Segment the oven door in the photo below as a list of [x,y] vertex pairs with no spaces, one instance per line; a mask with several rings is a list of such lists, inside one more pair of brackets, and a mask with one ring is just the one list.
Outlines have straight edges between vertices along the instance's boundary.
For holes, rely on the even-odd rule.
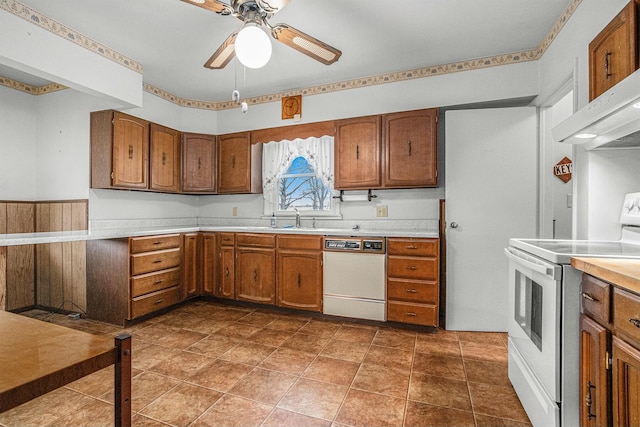
[[520,250],[510,247],[504,251],[509,259],[509,281],[508,285],[509,297],[508,332],[510,340],[517,349],[525,364],[541,385],[552,401],[560,402],[560,381],[561,327],[562,290],[561,286],[562,269],[560,265],[550,263]]

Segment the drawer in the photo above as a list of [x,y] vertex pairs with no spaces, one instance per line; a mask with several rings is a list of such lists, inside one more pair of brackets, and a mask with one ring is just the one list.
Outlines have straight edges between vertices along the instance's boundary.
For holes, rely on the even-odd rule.
[[439,274],[439,266],[436,258],[401,257],[397,256],[389,256],[387,261],[387,276],[390,278],[403,278],[427,280],[438,280]]
[[171,235],[162,235],[131,238],[130,242],[131,246],[130,249],[131,253],[139,253],[159,250],[171,248],[180,248],[180,234],[173,234]]
[[321,251],[323,248],[323,236],[291,235],[279,235],[277,238],[277,245],[279,249],[290,249],[313,250]]
[[414,239],[392,238],[387,238],[387,253],[390,255],[421,256],[437,257],[439,253],[439,239]]
[[406,323],[438,327],[438,315],[437,306],[426,304],[420,304],[405,302],[388,301],[387,306],[387,321]]
[[181,252],[180,248],[157,251],[131,255],[131,275],[133,276],[180,266],[181,262]]
[[387,284],[387,298],[390,300],[402,300],[422,303],[437,304],[438,302],[438,284],[433,282],[421,282],[397,279],[388,279]]
[[235,233],[234,233],[223,232],[219,234],[220,238],[220,241],[221,245],[227,246],[231,246],[235,245]]
[[262,247],[275,248],[275,235],[271,234],[260,234],[240,233],[236,235],[236,240],[237,246],[243,246]]
[[174,287],[170,288],[135,298],[131,302],[131,318],[136,318],[173,305],[180,301],[180,289],[178,285]]
[[614,292],[613,322],[616,332],[621,332],[625,334],[630,338],[640,344],[640,296],[631,293],[615,287]]
[[164,289],[170,287],[180,285],[180,268],[176,268],[159,272],[155,272],[136,276],[131,278],[131,297],[137,297],[152,292]]
[[610,311],[611,286],[610,284],[592,276],[584,273],[582,277],[581,291],[583,312],[606,324],[609,324],[611,320]]

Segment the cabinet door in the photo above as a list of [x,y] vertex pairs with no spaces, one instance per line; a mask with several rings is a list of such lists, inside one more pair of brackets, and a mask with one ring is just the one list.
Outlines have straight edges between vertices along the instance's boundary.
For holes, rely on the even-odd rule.
[[358,189],[379,188],[381,184],[380,161],[381,163],[380,116],[370,116],[358,118],[336,121],[335,138],[335,189]]
[[607,365],[609,332],[603,327],[587,316],[581,314],[580,321],[580,411],[581,426],[600,427],[610,425],[608,418],[609,392],[607,385]]
[[277,297],[279,306],[321,312],[322,308],[322,252],[298,251],[279,251],[277,256],[278,288]]
[[636,22],[636,6],[635,1],[631,1],[598,35],[589,45],[589,54],[590,100],[594,99],[604,92],[612,87],[637,69]]
[[437,108],[385,115],[383,119],[383,144],[385,148],[385,165],[383,177],[383,186],[388,188],[419,187],[433,186],[437,185]]
[[215,295],[216,275],[216,233],[201,233],[202,237],[201,265],[202,279],[201,278],[202,286],[202,293],[206,295]]
[[198,233],[190,233],[184,235],[184,241],[183,245],[184,251],[183,274],[183,281],[182,286],[181,299],[185,299],[197,296],[199,294],[198,277],[199,264],[198,259]]
[[640,350],[615,336],[614,335],[612,345],[612,365],[613,371],[612,375],[613,413],[613,426],[636,426],[640,425]]
[[122,188],[140,188],[144,189],[148,188],[148,164],[149,142],[149,122],[141,119],[118,112],[114,112],[113,121],[113,159],[112,186]]
[[180,136],[178,131],[152,123],[150,127],[150,172],[151,178],[150,187],[152,190],[172,192],[176,193],[180,191]]
[[236,299],[261,303],[275,304],[275,250],[271,249],[263,249],[241,248],[236,248]]
[[251,148],[250,144],[249,133],[235,133],[237,134],[220,135],[217,140],[218,150],[218,193],[246,193],[251,191]]
[[182,135],[182,191],[192,193],[214,193],[216,190],[216,149],[215,136],[211,135],[207,135],[184,133]]
[[215,295],[220,298],[233,299],[235,298],[235,252],[233,246],[221,246],[219,253],[219,273],[220,277],[218,283],[215,288]]

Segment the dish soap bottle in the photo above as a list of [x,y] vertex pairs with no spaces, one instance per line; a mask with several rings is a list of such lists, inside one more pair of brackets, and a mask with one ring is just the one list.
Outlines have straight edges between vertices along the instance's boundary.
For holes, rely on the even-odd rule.
[[271,221],[271,228],[276,228],[276,219],[274,211],[272,214]]

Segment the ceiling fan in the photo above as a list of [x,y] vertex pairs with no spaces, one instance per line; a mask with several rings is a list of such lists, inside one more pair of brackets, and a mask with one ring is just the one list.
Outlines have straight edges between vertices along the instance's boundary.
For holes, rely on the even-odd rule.
[[217,0],[181,0],[187,3],[192,4],[221,15],[232,15],[245,23],[242,29],[231,34],[222,44],[203,66],[214,69],[224,68],[237,53],[235,45],[240,32],[248,27],[255,27],[259,28],[264,24],[269,30],[273,38],[324,64],[329,65],[337,61],[341,55],[341,51],[321,41],[286,24],[271,25],[268,20],[277,12],[288,4],[291,0],[231,0],[230,5]]

